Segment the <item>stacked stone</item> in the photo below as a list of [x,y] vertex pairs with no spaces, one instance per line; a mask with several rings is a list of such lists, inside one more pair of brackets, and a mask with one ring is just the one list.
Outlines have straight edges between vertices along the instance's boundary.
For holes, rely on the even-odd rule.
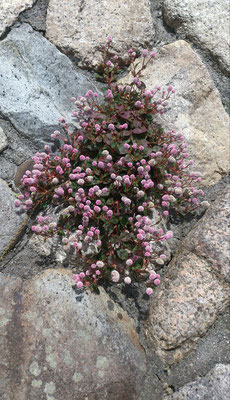
[[[172,220],[170,229],[177,229],[178,237],[171,250],[173,257],[166,269],[162,282],[149,302],[142,298],[141,287],[136,283],[131,288],[101,289],[101,296],[86,292],[73,292],[70,270],[61,268],[69,261],[55,241],[40,242],[25,229],[15,247],[0,262],[0,355],[0,398],[4,400],[107,400],[158,400],[207,399],[226,400],[228,396],[229,368],[229,315],[226,310],[229,303],[229,186],[226,181],[229,170],[229,121],[226,99],[229,70],[228,6],[226,1],[164,0],[155,4],[149,0],[122,1],[68,0],[5,0],[0,6],[0,254],[7,248],[26,216],[15,211],[14,204],[17,190],[14,179],[18,167],[50,141],[50,135],[58,126],[59,117],[64,117],[75,127],[71,114],[71,97],[83,96],[88,89],[100,92],[102,86],[93,78],[102,61],[101,47],[109,34],[113,37],[112,53],[122,55],[131,47],[139,54],[146,47],[157,47],[157,56],[144,72],[143,79],[147,88],[172,85],[176,91],[168,112],[157,121],[166,129],[181,130],[186,138],[196,169],[204,174],[203,184],[207,199],[213,204],[204,215],[187,222],[186,229],[179,229]],[[131,82],[128,72],[121,82]]]

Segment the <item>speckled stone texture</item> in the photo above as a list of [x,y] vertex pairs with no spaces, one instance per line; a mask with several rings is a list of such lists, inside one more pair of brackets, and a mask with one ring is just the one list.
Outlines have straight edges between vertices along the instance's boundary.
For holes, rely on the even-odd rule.
[[22,214],[18,212],[14,205],[14,201],[16,198],[15,194],[9,187],[6,182],[0,179],[0,256],[6,247],[7,248],[10,242],[14,237],[18,229],[23,222],[25,218],[25,214]]
[[230,301],[229,273],[230,269],[229,238],[229,185],[182,243],[173,260],[169,265],[161,285],[152,299],[150,307],[150,316],[146,325],[148,338],[152,341],[160,357],[169,364],[180,361],[214,322],[219,314],[226,308]]
[[[215,184],[221,177],[221,176],[229,171],[229,118],[227,113],[224,109],[218,92],[213,83],[205,66],[198,55],[194,52],[189,44],[181,39],[171,44],[162,47],[159,51],[156,58],[151,62],[143,72],[143,80],[148,89],[155,88],[159,85],[166,88],[170,84],[177,90],[170,100],[167,112],[156,120],[166,129],[175,129],[183,133],[188,143],[188,151],[195,162],[193,169],[200,171],[203,175],[202,185],[209,186]],[[131,82],[131,76],[129,75],[121,80],[121,82]]]
[[[58,120],[62,117],[67,118],[68,122],[74,123],[74,119],[72,119],[72,105],[71,98],[75,96],[82,95],[89,89],[98,91],[93,81],[87,78],[83,73],[78,71],[71,61],[52,44],[40,34],[36,32],[27,24],[22,24],[21,26],[12,30],[4,40],[0,42],[0,113],[3,118],[10,120],[14,127],[20,132],[22,136],[29,138],[33,142],[54,142],[50,139],[50,135],[55,129],[59,129]],[[40,143],[41,148],[44,146]]]
[[2,128],[0,126],[0,154],[7,146],[7,138]]
[[1,343],[1,364],[4,368],[1,374],[2,384],[2,400],[71,400],[75,399],[80,400],[90,399],[95,400],[118,400],[122,399],[136,400],[140,392],[145,374],[145,354],[139,343],[134,323],[122,309],[112,301],[102,289],[100,296],[87,292],[76,294],[72,287],[71,271],[61,270],[48,270],[32,279],[22,283],[19,279],[6,277],[0,274],[1,305],[0,312],[1,322],[0,326],[3,339]]
[[139,50],[151,45],[155,34],[154,22],[151,12],[151,4],[150,0],[88,0],[77,1],[73,0],[50,0],[47,12],[46,29],[46,35],[49,40],[66,52],[69,52],[77,58],[79,66],[90,68],[97,69],[103,60],[101,46],[107,42],[108,35],[113,36],[112,49],[114,53],[119,52],[122,58],[131,46],[134,50]]
[[229,15],[229,5],[228,1],[224,0],[163,0],[164,17],[167,24],[174,29],[177,33],[182,34],[203,50],[207,52],[216,60],[223,71],[230,73],[229,40],[229,26],[230,22]]
[[198,379],[180,388],[180,390],[169,396],[165,396],[163,400],[227,400],[229,397],[230,370],[230,365],[218,364],[204,377],[198,377]]
[[11,26],[16,20],[20,13],[25,10],[32,7],[36,0],[2,0],[0,4],[0,38],[4,32],[5,32],[6,28]]

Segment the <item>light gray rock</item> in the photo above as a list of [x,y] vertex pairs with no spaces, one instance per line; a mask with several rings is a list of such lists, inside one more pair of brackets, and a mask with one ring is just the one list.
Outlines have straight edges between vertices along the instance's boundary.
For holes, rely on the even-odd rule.
[[[162,47],[156,57],[147,67],[143,72],[143,80],[149,90],[158,86],[166,88],[170,83],[176,91],[170,100],[168,108],[166,113],[156,119],[164,129],[174,129],[177,131],[182,132],[188,144],[188,152],[194,160],[193,170],[200,171],[203,175],[202,185],[206,186],[210,186],[218,182],[222,175],[229,171],[229,118],[227,113],[224,109],[218,92],[213,83],[205,66],[198,55],[194,52],[189,44],[182,40],[180,40]],[[132,81],[130,74],[120,81],[123,83]]]
[[0,112],[5,118],[10,120],[14,127],[23,135],[30,138],[33,142],[40,141],[51,141],[50,135],[56,129],[58,129],[58,121],[60,117],[64,117],[71,122],[71,113],[72,107],[71,98],[75,96],[82,95],[90,88],[96,90],[95,84],[77,70],[68,58],[60,52],[47,40],[43,36],[36,32],[26,23],[17,28],[14,28],[4,40],[0,44]]
[[6,28],[11,26],[16,20],[20,13],[25,10],[32,7],[36,0],[2,0],[0,4],[0,36],[5,32]]
[[201,377],[196,380],[184,386],[172,395],[164,397],[164,400],[227,400],[229,397],[230,368],[230,365],[218,364],[205,376]]
[[9,244],[14,237],[17,231],[23,222],[25,218],[25,214],[20,215],[14,205],[14,201],[16,197],[9,187],[4,181],[0,179],[0,256],[5,249]]
[[23,282],[0,275],[1,299],[1,333],[3,337],[1,353],[2,358],[1,363],[7,366],[2,375],[2,400],[32,400],[36,399],[47,400],[83,400],[87,399],[98,400],[118,400],[122,399],[133,400],[137,399],[141,389],[145,373],[145,354],[139,343],[134,323],[122,309],[112,301],[102,289],[100,296],[87,291],[77,294],[72,288],[71,270],[46,270],[43,274]]
[[207,51],[218,63],[223,71],[230,72],[229,41],[229,3],[225,0],[173,0],[163,0],[164,17],[166,22],[170,27],[174,28],[176,32],[184,35],[202,49]]
[[66,52],[73,54],[78,60],[79,66],[97,69],[103,60],[101,46],[107,42],[108,35],[111,35],[113,39],[112,46],[112,52],[118,52],[122,58],[131,46],[135,50],[139,50],[152,45],[155,34],[155,23],[151,14],[151,4],[150,0],[103,0],[99,1],[91,0],[85,0],[76,2],[75,0],[50,0],[47,12],[46,29],[46,35],[49,40]]
[[7,138],[4,132],[0,126],[0,154],[7,146]]
[[229,237],[229,185],[182,243],[175,256],[169,266],[161,284],[151,301],[150,310],[150,317],[146,325],[148,337],[153,342],[160,357],[169,364],[180,361],[184,356],[206,332],[220,314],[230,302],[230,287],[228,281],[230,266]]

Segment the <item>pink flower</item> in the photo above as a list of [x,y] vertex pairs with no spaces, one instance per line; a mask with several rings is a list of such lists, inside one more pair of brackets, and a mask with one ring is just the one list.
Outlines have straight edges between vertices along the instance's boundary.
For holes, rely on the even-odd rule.
[[149,296],[153,293],[153,289],[149,287],[149,288],[146,289],[146,294]]
[[19,207],[21,204],[20,200],[16,199],[14,202],[15,207]]
[[100,268],[104,267],[104,262],[102,261],[97,261],[96,265],[99,269]]
[[142,57],[147,57],[148,55],[148,49],[144,49],[142,52]]
[[131,278],[129,277],[125,277],[124,280],[125,284],[130,284],[131,282]]
[[165,235],[165,238],[168,239],[172,238],[173,236],[173,232],[172,231],[168,231]]
[[132,259],[129,259],[126,261],[126,265],[129,266],[133,265],[133,263]]
[[155,279],[154,281],[154,285],[156,285],[156,286],[160,284],[160,280],[159,279]]
[[111,273],[111,277],[113,282],[118,282],[120,278],[120,275],[118,271],[117,270],[113,270]]
[[107,212],[107,216],[110,217],[112,217],[113,213],[113,211],[112,210],[108,210]]
[[62,187],[58,187],[60,188],[57,188],[56,193],[61,196],[64,195],[64,191]]

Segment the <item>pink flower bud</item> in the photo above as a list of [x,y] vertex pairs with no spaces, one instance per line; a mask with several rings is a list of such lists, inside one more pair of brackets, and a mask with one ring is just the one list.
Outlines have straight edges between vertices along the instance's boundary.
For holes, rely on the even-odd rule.
[[146,294],[149,296],[153,293],[153,289],[149,287],[149,288],[146,289]]

